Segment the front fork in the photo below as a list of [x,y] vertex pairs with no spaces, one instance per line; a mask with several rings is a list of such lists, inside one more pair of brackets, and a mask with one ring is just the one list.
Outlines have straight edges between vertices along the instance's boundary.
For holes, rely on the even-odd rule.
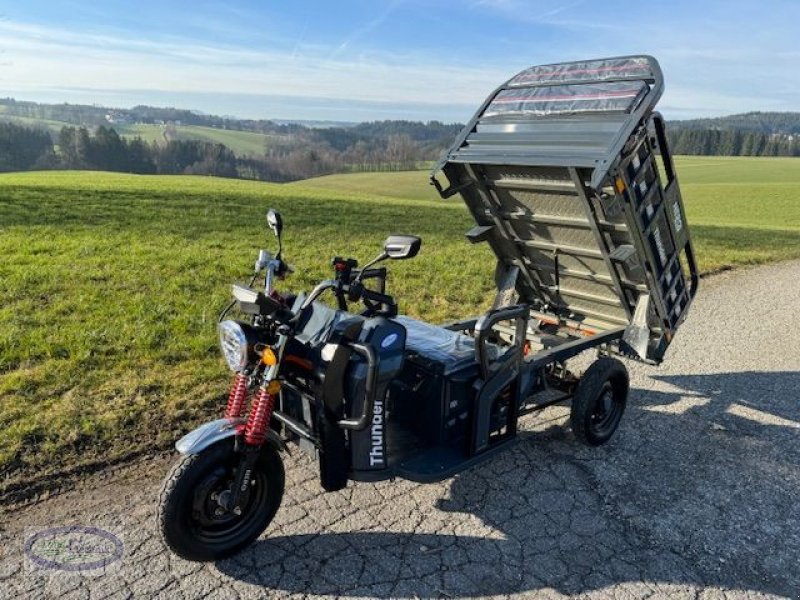
[[[282,335],[278,344],[279,352],[278,357],[268,349],[270,358],[265,372],[260,386],[255,396],[246,421],[237,431],[236,448],[242,455],[232,487],[229,502],[230,509],[236,514],[241,514],[240,502],[242,497],[246,497],[252,480],[251,475],[262,446],[266,440],[277,397],[281,387],[277,377],[286,337]],[[226,409],[226,417],[235,418],[241,416],[246,401],[247,385],[246,375],[238,373],[234,382]]]
[[241,455],[235,478],[231,486],[228,507],[235,514],[240,515],[242,510],[241,501],[248,494],[252,478],[252,472],[263,444],[266,439],[270,421],[274,408],[276,393],[271,393],[268,384],[264,384],[259,389],[255,397],[249,414],[246,423],[240,426],[236,438],[236,448]]

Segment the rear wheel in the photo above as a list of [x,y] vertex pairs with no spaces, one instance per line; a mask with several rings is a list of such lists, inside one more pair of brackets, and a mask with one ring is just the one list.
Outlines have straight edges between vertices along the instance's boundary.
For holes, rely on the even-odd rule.
[[234,452],[232,439],[227,439],[211,446],[199,454],[182,456],[166,477],[159,497],[158,522],[163,540],[174,553],[188,560],[203,561],[215,560],[232,555],[254,541],[267,527],[276,513],[283,496],[285,477],[282,462],[276,450],[270,445],[262,449],[252,473],[249,491],[240,499],[241,513],[237,514],[227,508],[226,501],[230,494],[229,489],[238,469],[241,454]]
[[572,401],[571,414],[571,425],[576,438],[587,445],[596,446],[606,443],[613,435],[619,424],[627,402],[629,380],[626,368],[619,360],[611,358],[601,358],[593,363],[583,375],[578,385]]

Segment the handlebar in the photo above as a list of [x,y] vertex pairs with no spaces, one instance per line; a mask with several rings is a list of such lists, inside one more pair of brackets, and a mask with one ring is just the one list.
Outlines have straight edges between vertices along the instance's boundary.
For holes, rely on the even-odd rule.
[[[386,267],[370,268],[359,270],[354,268],[358,263],[352,259],[334,259],[334,264],[337,268],[337,278],[320,282],[306,298],[295,315],[288,309],[274,305],[274,301],[270,298],[274,277],[281,277],[294,270],[278,256],[274,257],[262,250],[256,263],[256,272],[247,287],[234,285],[234,299],[218,317],[221,322],[237,301],[244,312],[255,315],[274,316],[280,307],[281,316],[277,320],[292,327],[299,322],[304,311],[327,290],[334,289],[341,309],[347,311],[347,300],[354,302],[362,301],[367,309],[361,313],[365,316],[380,316],[393,317],[397,315],[397,306],[393,297],[384,292],[386,273]],[[252,287],[262,268],[265,272],[263,292],[252,291]],[[366,279],[379,279],[380,291],[365,288],[362,282]]]
[[[325,280],[316,286],[301,305],[298,315],[309,306],[326,291],[330,289],[336,290],[338,298],[342,301],[345,295],[351,302],[362,301],[369,312],[389,317],[397,316],[397,305],[392,296],[387,294],[366,288],[362,284],[355,285],[355,280],[349,283],[345,283],[340,280]],[[386,306],[386,309],[380,309],[379,306]],[[373,271],[381,271],[379,268]]]
[[336,288],[338,286],[338,282],[334,280],[325,280],[317,285],[305,299],[298,312],[298,316],[303,310],[309,306],[323,293],[327,290]]
[[357,271],[357,275],[360,280],[368,279],[373,278],[385,278],[387,272],[386,267],[379,267],[377,268],[370,268],[359,271]]

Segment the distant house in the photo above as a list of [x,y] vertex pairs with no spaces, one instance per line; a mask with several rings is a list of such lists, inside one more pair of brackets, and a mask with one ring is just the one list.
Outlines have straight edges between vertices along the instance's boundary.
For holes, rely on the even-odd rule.
[[110,124],[127,124],[131,122],[130,118],[126,114],[110,112],[105,115],[105,120]]

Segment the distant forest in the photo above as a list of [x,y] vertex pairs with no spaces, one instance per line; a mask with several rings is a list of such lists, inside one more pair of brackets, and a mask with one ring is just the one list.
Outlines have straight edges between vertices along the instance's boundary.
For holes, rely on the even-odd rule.
[[[205,115],[186,110],[140,106],[130,109],[112,109],[96,106],[62,104],[56,105],[0,99],[0,171],[39,169],[97,169],[149,174],[199,174],[283,182],[339,172],[395,170],[409,170],[436,159],[460,129],[460,125],[437,122],[383,121],[339,127],[315,128],[299,123],[280,124],[266,120],[249,120]],[[260,156],[239,156],[222,144],[199,140],[161,140],[149,143],[140,139],[121,136],[114,128],[115,123],[173,126],[195,125],[223,130],[252,132],[270,135]],[[51,136],[54,124],[67,124]]]
[[62,122],[78,126],[92,127],[107,124],[108,115],[131,122],[150,124],[173,122],[180,122],[186,125],[195,125],[234,130],[268,133],[290,133],[304,129],[302,125],[288,124],[280,125],[268,120],[253,120],[214,116],[184,109],[137,106],[130,109],[119,109],[94,105],[58,104],[49,104],[26,101],[19,101],[12,98],[0,99],[0,115],[4,114],[30,119]]
[[741,156],[800,156],[800,113],[753,112],[723,117],[670,122],[668,126],[671,150],[675,154]]
[[[131,109],[112,109],[96,106],[24,102],[0,99],[0,172],[39,169],[93,169],[148,174],[199,174],[282,182],[340,172],[414,169],[439,157],[463,126],[438,122],[386,121],[363,123],[351,126],[316,128],[300,123],[277,123],[266,120],[251,120],[212,116],[185,110],[138,106]],[[749,113],[720,118],[670,122],[669,132],[673,154],[748,156],[800,156],[800,113]],[[266,134],[270,136],[260,156],[239,156],[222,144],[198,140],[174,140],[154,142],[120,136],[113,126],[115,122],[152,124],[168,126],[175,123]]]

